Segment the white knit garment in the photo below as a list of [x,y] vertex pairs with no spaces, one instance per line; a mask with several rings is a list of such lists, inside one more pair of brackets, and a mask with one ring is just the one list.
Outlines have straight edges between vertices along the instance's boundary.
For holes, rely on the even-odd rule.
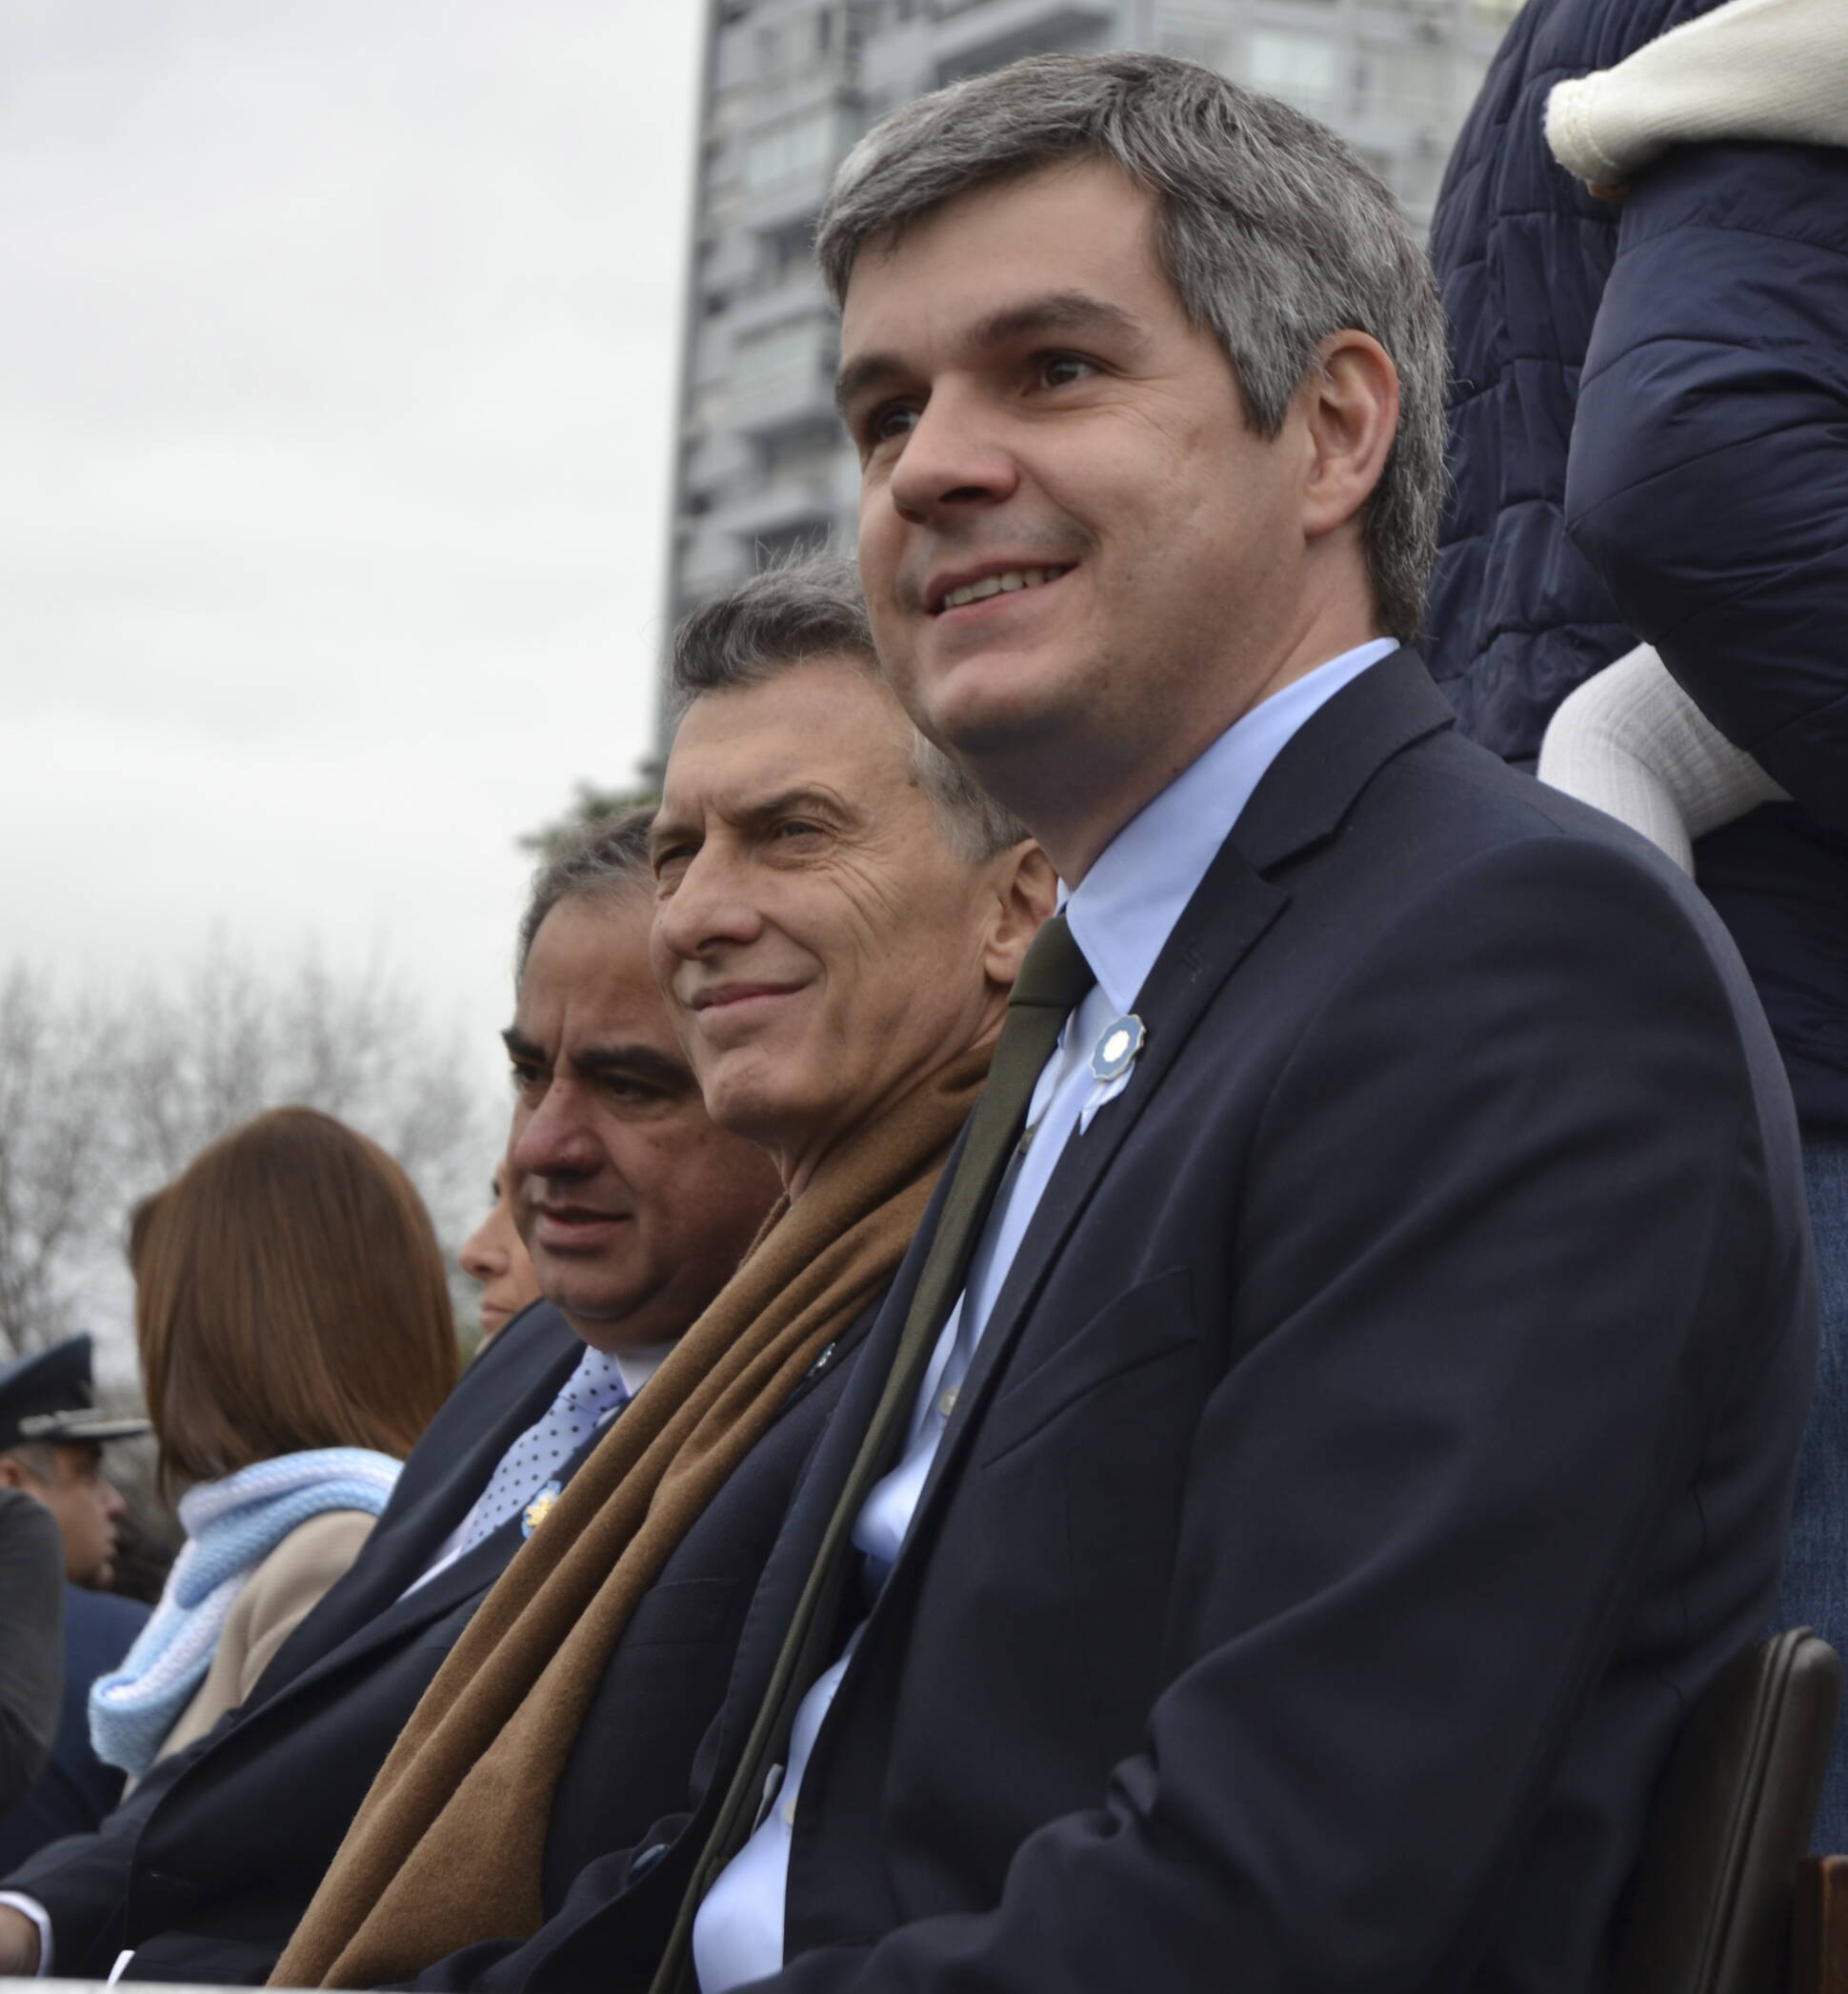
[[1734,140],[1848,146],[1848,0],[1730,0],[1725,4],[1671,30],[1608,70],[1557,84],[1549,96],[1545,123],[1547,140],[1559,163],[1577,177],[1600,186],[1618,186],[1673,145]]
[[91,1683],[89,1701],[90,1737],[96,1756],[139,1777],[149,1769],[163,1741],[208,1671],[231,1607],[263,1561],[293,1531],[311,1518],[333,1511],[357,1509],[377,1517],[386,1506],[402,1468],[399,1460],[372,1450],[339,1447],[293,1452],[248,1466],[228,1477],[196,1485],[180,1498],[177,1513],[187,1535],[155,1610],[118,1666]]
[[1729,742],[1676,682],[1653,647],[1642,644],[1584,682],[1558,707],[1542,739],[1537,773],[1541,781],[1596,806],[1646,836],[1692,876],[1692,841],[1762,803],[1788,797],[1751,755]]

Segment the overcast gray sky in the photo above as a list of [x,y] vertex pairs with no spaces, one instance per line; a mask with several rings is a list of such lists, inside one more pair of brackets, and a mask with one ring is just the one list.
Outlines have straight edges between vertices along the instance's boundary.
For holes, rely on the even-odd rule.
[[311,936],[336,962],[363,963],[380,943],[437,1027],[463,1026],[491,1085],[525,866],[514,836],[560,811],[579,775],[624,782],[650,744],[700,13],[685,0],[0,0],[0,965],[22,957],[76,982],[196,957],[212,936],[290,957]]

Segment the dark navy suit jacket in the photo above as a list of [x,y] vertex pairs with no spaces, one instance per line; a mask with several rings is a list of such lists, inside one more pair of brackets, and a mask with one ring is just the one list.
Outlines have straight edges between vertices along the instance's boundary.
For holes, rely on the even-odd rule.
[[399,1598],[467,1512],[508,1443],[547,1406],[584,1349],[557,1312],[542,1304],[520,1317],[466,1374],[414,1451],[360,1557],[280,1649],[251,1700],[190,1749],[162,1762],[99,1832],[59,1842],[7,1876],[6,1884],[38,1898],[51,1915],[57,1973],[103,1978],[123,1946],[137,1946],[136,1979],[158,1978],[167,1952],[198,1969],[176,1977],[261,1981],[287,1938],[384,1755],[459,1628],[519,1541],[512,1523],[399,1606]]
[[[992,1315],[905,1544],[814,1749],[796,1818],[787,1901],[788,1994],[1003,1994],[1471,1988],[1576,1994],[1599,1985],[1654,1780],[1688,1705],[1770,1613],[1814,1357],[1814,1296],[1790,1093],[1750,982],[1714,915],[1659,854],[1462,739],[1423,667],[1401,652],[1338,693],[1286,747],[1244,812],[1136,1000],[1149,1038],[1129,1087],[1063,1155]],[[654,1826],[623,1884],[511,1986],[644,1988],[914,1287],[928,1220],[869,1339],[769,1566],[686,1808]]]
[[56,1839],[94,1829],[120,1799],[126,1774],[99,1760],[89,1742],[89,1697],[94,1681],[117,1667],[150,1616],[150,1607],[137,1601],[67,1583],[65,1601],[65,1670],[57,1732],[50,1760],[29,1794],[0,1824],[0,1875]]
[[[542,1303],[512,1323],[469,1370],[418,1445],[360,1559],[282,1647],[249,1701],[189,1752],[162,1764],[100,1833],[58,1844],[5,1881],[51,1911],[58,1973],[103,1977],[123,1946],[134,1949],[133,1980],[260,1984],[279,1956],[388,1751],[450,1648],[520,1541],[516,1518],[417,1591],[403,1595],[469,1510],[509,1443],[549,1405],[584,1349],[554,1309]],[[848,1364],[843,1358],[798,1389],[768,1434],[678,1548],[625,1630],[585,1729],[585,1747],[567,1769],[546,1854],[545,1898],[559,1903],[582,1868],[611,1847],[625,1848],[686,1790],[689,1762],[721,1699],[744,1615],[794,1480]]]

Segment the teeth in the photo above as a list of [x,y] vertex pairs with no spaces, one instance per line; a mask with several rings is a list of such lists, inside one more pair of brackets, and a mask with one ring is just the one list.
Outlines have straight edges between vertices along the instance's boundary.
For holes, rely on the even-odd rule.
[[998,594],[1035,587],[1058,577],[1070,570],[1065,567],[1034,568],[1004,572],[950,592],[943,599],[943,609],[953,609],[987,599]]

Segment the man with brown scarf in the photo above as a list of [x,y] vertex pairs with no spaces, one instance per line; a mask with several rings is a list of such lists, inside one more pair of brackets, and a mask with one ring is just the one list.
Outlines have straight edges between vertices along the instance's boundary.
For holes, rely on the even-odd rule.
[[744,1264],[567,1488],[456,1647],[387,1762],[274,1977],[280,1984],[518,1986],[612,1883],[646,1873],[606,1788],[614,1743],[650,1721],[606,1692],[611,1657],[634,1641],[663,1571],[720,1504],[736,1507],[763,1437],[791,1389],[865,1326],[890,1282],[987,1068],[1014,977],[1052,896],[1051,868],[1019,828],[920,737],[879,680],[855,583],[842,565],[815,560],[764,575],[689,619],[675,642],[675,680],[684,707],[652,843],[658,892],[653,958],[714,1121],[769,1150],[786,1191]]
[[[629,1417],[621,1407],[734,1271],[777,1190],[776,1173],[759,1147],[713,1126],[653,981],[647,952],[653,899],[645,812],[588,831],[539,867],[520,928],[510,1050],[521,1078],[509,1182],[545,1292],[472,1367],[413,1452],[392,1501],[358,1560],[266,1669],[251,1700],[193,1749],[165,1762],[95,1834],[66,1837],[9,1875],[0,1909],[0,1971],[101,1978],[130,1949],[136,1982],[260,1983],[293,1929],[375,1774],[445,1656],[522,1542],[523,1515],[590,1452],[598,1420]],[[729,1513],[714,1513],[652,1603],[610,1689],[649,1713],[608,1771],[643,1824],[684,1783],[686,1755],[728,1678],[735,1634],[782,1498],[841,1381],[833,1366],[790,1399]]]

